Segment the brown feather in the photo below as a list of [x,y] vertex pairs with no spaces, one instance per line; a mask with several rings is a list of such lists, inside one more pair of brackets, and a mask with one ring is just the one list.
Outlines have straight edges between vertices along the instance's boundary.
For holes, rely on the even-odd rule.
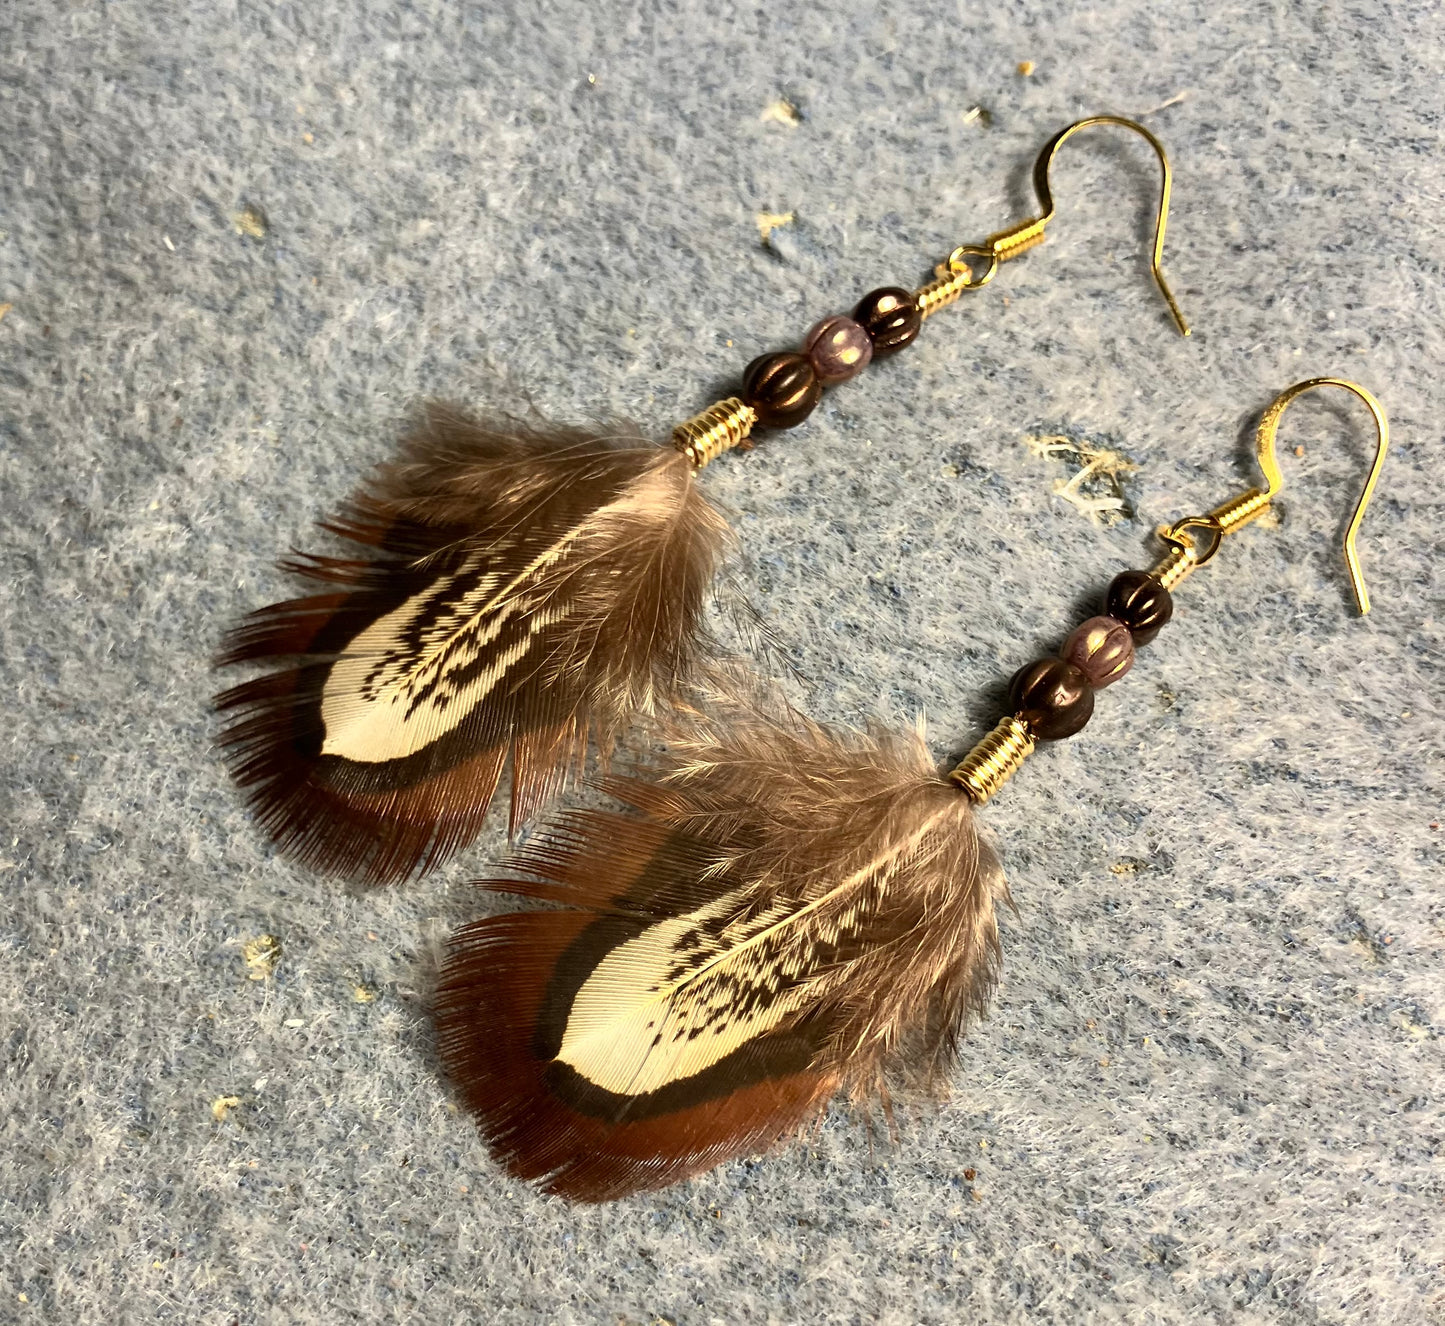
[[327,528],[367,550],[359,559],[299,556],[287,568],[340,590],[281,603],[253,614],[229,633],[220,663],[269,663],[275,670],[220,694],[217,706],[234,717],[220,740],[263,825],[283,849],[307,864],[377,882],[391,882],[434,865],[475,837],[510,756],[513,829],[555,795],[579,766],[590,737],[606,750],[632,717],[669,704],[694,671],[704,598],[727,537],[726,523],[697,490],[686,458],[634,436],[491,429],[436,408],[402,450]]
[[574,1199],[599,1200],[662,1185],[779,1141],[813,1120],[839,1087],[866,1097],[898,1068],[938,1081],[951,1067],[963,1025],[985,1007],[998,967],[995,903],[1007,895],[996,858],[979,840],[968,799],[934,772],[922,735],[839,735],[794,716],[780,719],[733,710],[728,727],[674,735],[659,782],[614,778],[605,786],[641,814],[583,811],[562,815],[513,858],[514,876],[489,886],[566,906],[475,922],[456,934],[440,982],[437,1009],[440,1054],[500,1161],[514,1173]]

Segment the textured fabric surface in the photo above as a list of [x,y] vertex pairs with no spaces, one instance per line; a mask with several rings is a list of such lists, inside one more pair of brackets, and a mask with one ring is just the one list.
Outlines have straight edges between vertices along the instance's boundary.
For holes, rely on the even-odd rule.
[[[0,648],[7,698],[0,808],[0,1322],[1424,1322],[1445,1316],[1445,1041],[1441,698],[1442,24],[1435,4],[847,4],[561,3],[8,0],[0,11]],[[1249,483],[1251,422],[1276,392],[1303,376],[1345,374],[1375,390],[1390,413],[1396,442],[1360,547],[1376,610],[1355,618],[1336,542],[1373,445],[1366,411],[1343,394],[1301,400],[1282,428],[1288,482],[1277,528],[1246,531],[1180,591],[1178,615],[1078,738],[1046,750],[984,811],[1017,899],[994,1016],[971,1034],[951,1104],[901,1116],[896,1142],[838,1107],[809,1141],[661,1194],[590,1210],[543,1198],[499,1173],[437,1072],[426,1005],[448,929],[497,904],[469,886],[502,851],[502,821],[445,871],[389,892],[349,889],[278,860],[251,823],[212,749],[209,657],[226,622],[291,590],[272,563],[353,487],[426,396],[567,421],[630,416],[656,436],[727,388],[743,365],[879,284],[919,284],[939,255],[1028,214],[1031,159],[1055,128],[1101,109],[1145,116],[1179,172],[1166,266],[1196,335],[1175,336],[1143,261],[1158,174],[1145,145],[1117,132],[1081,136],[1059,156],[1054,238],[927,326],[917,346],[831,393],[806,426],[718,463],[701,480],[733,512],[747,551],[737,579],[797,669],[810,713],[842,724],[927,711],[940,760],[991,724],[1011,670],[1059,642],[1116,570],[1150,560],[1155,523],[1209,507]],[[1055,491],[1079,469],[1080,446],[1113,454],[1126,517],[1107,525]]]

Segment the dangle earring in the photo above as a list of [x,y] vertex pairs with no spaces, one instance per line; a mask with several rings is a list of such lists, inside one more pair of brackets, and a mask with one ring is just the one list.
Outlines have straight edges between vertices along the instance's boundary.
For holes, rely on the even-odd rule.
[[1270,405],[1257,429],[1257,451],[1267,483],[1160,532],[1168,553],[1148,571],[1125,571],[1108,586],[1105,615],[1083,622],[1057,656],[1027,665],[1012,678],[1009,714],[945,777],[939,776],[921,732],[840,734],[790,712],[768,713],[734,697],[713,719],[673,734],[656,779],[611,778],[602,786],[636,813],[576,809],[559,816],[511,859],[509,875],[487,887],[562,906],[502,915],[467,924],[453,936],[435,1000],[440,1057],[498,1161],[512,1173],[572,1199],[597,1202],[660,1187],[770,1146],[814,1120],[839,1090],[866,1099],[899,1069],[940,1084],[953,1065],[965,1024],[987,1006],[1001,960],[994,910],[1009,897],[998,858],[980,837],[973,814],[1013,775],[1038,743],[1075,735],[1091,717],[1095,691],[1123,677],[1171,616],[1174,590],[1268,508],[1282,485],[1274,441],[1283,410],[1301,393],[1330,385],[1352,391],[1371,408],[1378,432],[1377,454],[1345,537],[1345,555],[1360,611],[1369,607],[1354,541],[1389,446],[1386,417],[1368,390],[1335,378],[1319,378],[1292,386]]
[[754,427],[793,428],[815,408],[823,391],[913,342],[926,318],[990,281],[1000,265],[1040,242],[1054,214],[1048,170],[1061,143],[1083,127],[1112,123],[1144,136],[1164,170],[1152,255],[1152,273],[1182,333],[1189,333],[1160,270],[1171,178],[1166,151],[1148,129],[1119,117],[1099,116],[1069,126],[1047,144],[1034,170],[1041,215],[952,253],[922,289],[885,288],[866,295],[849,316],[826,317],[808,333],[802,352],[766,354],[747,366],[739,392],[677,426],[667,448],[625,431],[495,428],[434,407],[394,462],[384,467],[325,528],[365,550],[353,559],[300,555],[283,568],[332,587],[329,592],[276,604],[244,619],[225,640],[219,664],[263,663],[274,669],[217,696],[217,708],[232,717],[219,742],[260,823],[282,849],[304,864],[380,884],[428,869],[468,843],[478,831],[511,756],[511,831],[556,794],[583,762],[590,738],[604,757],[631,719],[672,708],[698,674],[705,594],[728,538],[725,520],[693,483],[693,474],[728,449],[747,446]]

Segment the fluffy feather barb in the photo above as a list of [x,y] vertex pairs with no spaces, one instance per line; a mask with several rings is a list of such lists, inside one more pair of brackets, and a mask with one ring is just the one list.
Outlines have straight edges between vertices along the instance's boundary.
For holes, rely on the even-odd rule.
[[766,1148],[813,1119],[838,1088],[868,1094],[891,1068],[919,1069],[936,1081],[949,1066],[963,1025],[987,1002],[997,967],[996,901],[1006,894],[997,860],[979,840],[967,798],[935,774],[922,737],[840,736],[795,718],[785,723],[753,715],[718,733],[703,732],[674,742],[660,783],[616,779],[608,787],[641,815],[580,811],[562,817],[513,859],[518,877],[491,886],[568,906],[481,920],[455,935],[438,995],[439,1040],[444,1061],[500,1160],[515,1173],[577,1200],[604,1200],[674,1182],[734,1156]]
[[339,588],[334,592],[279,604],[246,618],[229,636],[221,662],[265,661],[280,668],[222,694],[217,705],[237,717],[220,739],[262,822],[282,846],[306,863],[383,883],[429,867],[474,837],[511,756],[514,828],[561,788],[594,735],[605,747],[636,712],[650,712],[687,681],[695,658],[702,602],[727,535],[723,519],[697,491],[684,457],[634,437],[496,432],[436,409],[404,449],[328,528],[368,550],[361,560],[302,557],[289,568]]

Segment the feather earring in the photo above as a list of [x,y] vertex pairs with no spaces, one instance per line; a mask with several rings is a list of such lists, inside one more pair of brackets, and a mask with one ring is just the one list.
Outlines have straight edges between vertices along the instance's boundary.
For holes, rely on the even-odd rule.
[[1224,540],[1263,514],[1282,485],[1274,441],[1282,411],[1301,393],[1323,386],[1344,387],[1368,403],[1379,431],[1376,458],[1345,538],[1346,557],[1361,612],[1369,611],[1354,540],[1388,449],[1388,426],[1379,404],[1362,387],[1336,379],[1315,379],[1289,388],[1268,408],[1259,426],[1258,455],[1268,481],[1202,516],[1186,517],[1161,534],[1170,551],[1148,572],[1124,572],[1108,588],[1107,615],[1084,622],[1058,656],[1029,664],[1012,679],[1010,713],[945,779],[935,772],[921,733],[842,736],[802,719],[768,716],[739,701],[671,741],[657,781],[613,780],[605,786],[634,812],[573,811],[542,832],[514,858],[512,875],[489,886],[562,906],[483,919],[454,935],[439,985],[436,1012],[441,1058],[497,1157],[512,1173],[572,1199],[596,1202],[663,1186],[737,1156],[767,1148],[814,1120],[839,1089],[866,1098],[900,1067],[936,1082],[948,1074],[967,1019],[983,1010],[996,979],[999,952],[994,911],[1007,894],[997,857],[979,837],[974,815],[1040,742],[1074,735],[1088,722],[1097,690],[1119,679],[1172,614],[1172,589],[1215,555]]
[[999,956],[993,909],[1005,892],[997,859],[978,836],[970,803],[934,772],[921,732],[844,737],[792,716],[767,718],[743,710],[718,732],[678,740],[659,782],[614,779],[606,788],[640,814],[573,811],[516,855],[513,876],[491,886],[569,907],[482,920],[456,936],[437,1004],[442,1056],[503,1162],[516,1173],[576,1199],[601,1200],[671,1183],[734,1155],[766,1148],[816,1114],[841,1087],[865,1096],[880,1085],[884,1067],[906,1044],[936,1071],[948,1064],[965,1017],[984,1008]]
[[823,390],[915,340],[925,318],[991,280],[999,265],[1040,242],[1054,213],[1048,171],[1059,146],[1076,131],[1097,124],[1121,125],[1144,136],[1164,170],[1153,252],[1152,272],[1183,334],[1189,334],[1159,269],[1170,185],[1169,162],[1158,139],[1134,122],[1103,115],[1070,126],[1047,143],[1035,169],[1041,215],[952,253],[935,279],[916,292],[888,287],[866,295],[850,316],[826,318],[810,331],[803,352],[764,355],[747,366],[741,391],[675,428],[671,450],[637,437],[559,430],[542,433],[487,428],[436,409],[402,450],[327,528],[363,550],[353,558],[298,556],[286,568],[332,587],[329,592],[274,605],[245,618],[224,643],[220,664],[262,663],[272,670],[219,695],[216,706],[231,719],[219,741],[262,826],[283,849],[307,865],[379,883],[396,881],[437,864],[476,836],[510,760],[513,832],[563,787],[594,741],[604,755],[631,718],[668,709],[694,679],[704,645],[700,625],[707,588],[728,539],[725,521],[693,484],[693,474],[726,450],[747,444],[753,427],[792,428],[815,408]]
[[729,532],[717,510],[696,490],[687,456],[631,437],[495,432],[436,408],[404,450],[328,529],[370,551],[367,559],[301,558],[287,568],[337,587],[335,592],[275,605],[241,622],[227,641],[222,663],[281,660],[287,666],[221,694],[217,707],[241,715],[222,737],[238,781],[249,790],[261,823],[283,847],[313,866],[384,883],[433,865],[474,837],[511,756],[513,827],[548,800],[581,759],[589,734],[608,745],[634,712],[651,712],[693,675],[704,596]]

